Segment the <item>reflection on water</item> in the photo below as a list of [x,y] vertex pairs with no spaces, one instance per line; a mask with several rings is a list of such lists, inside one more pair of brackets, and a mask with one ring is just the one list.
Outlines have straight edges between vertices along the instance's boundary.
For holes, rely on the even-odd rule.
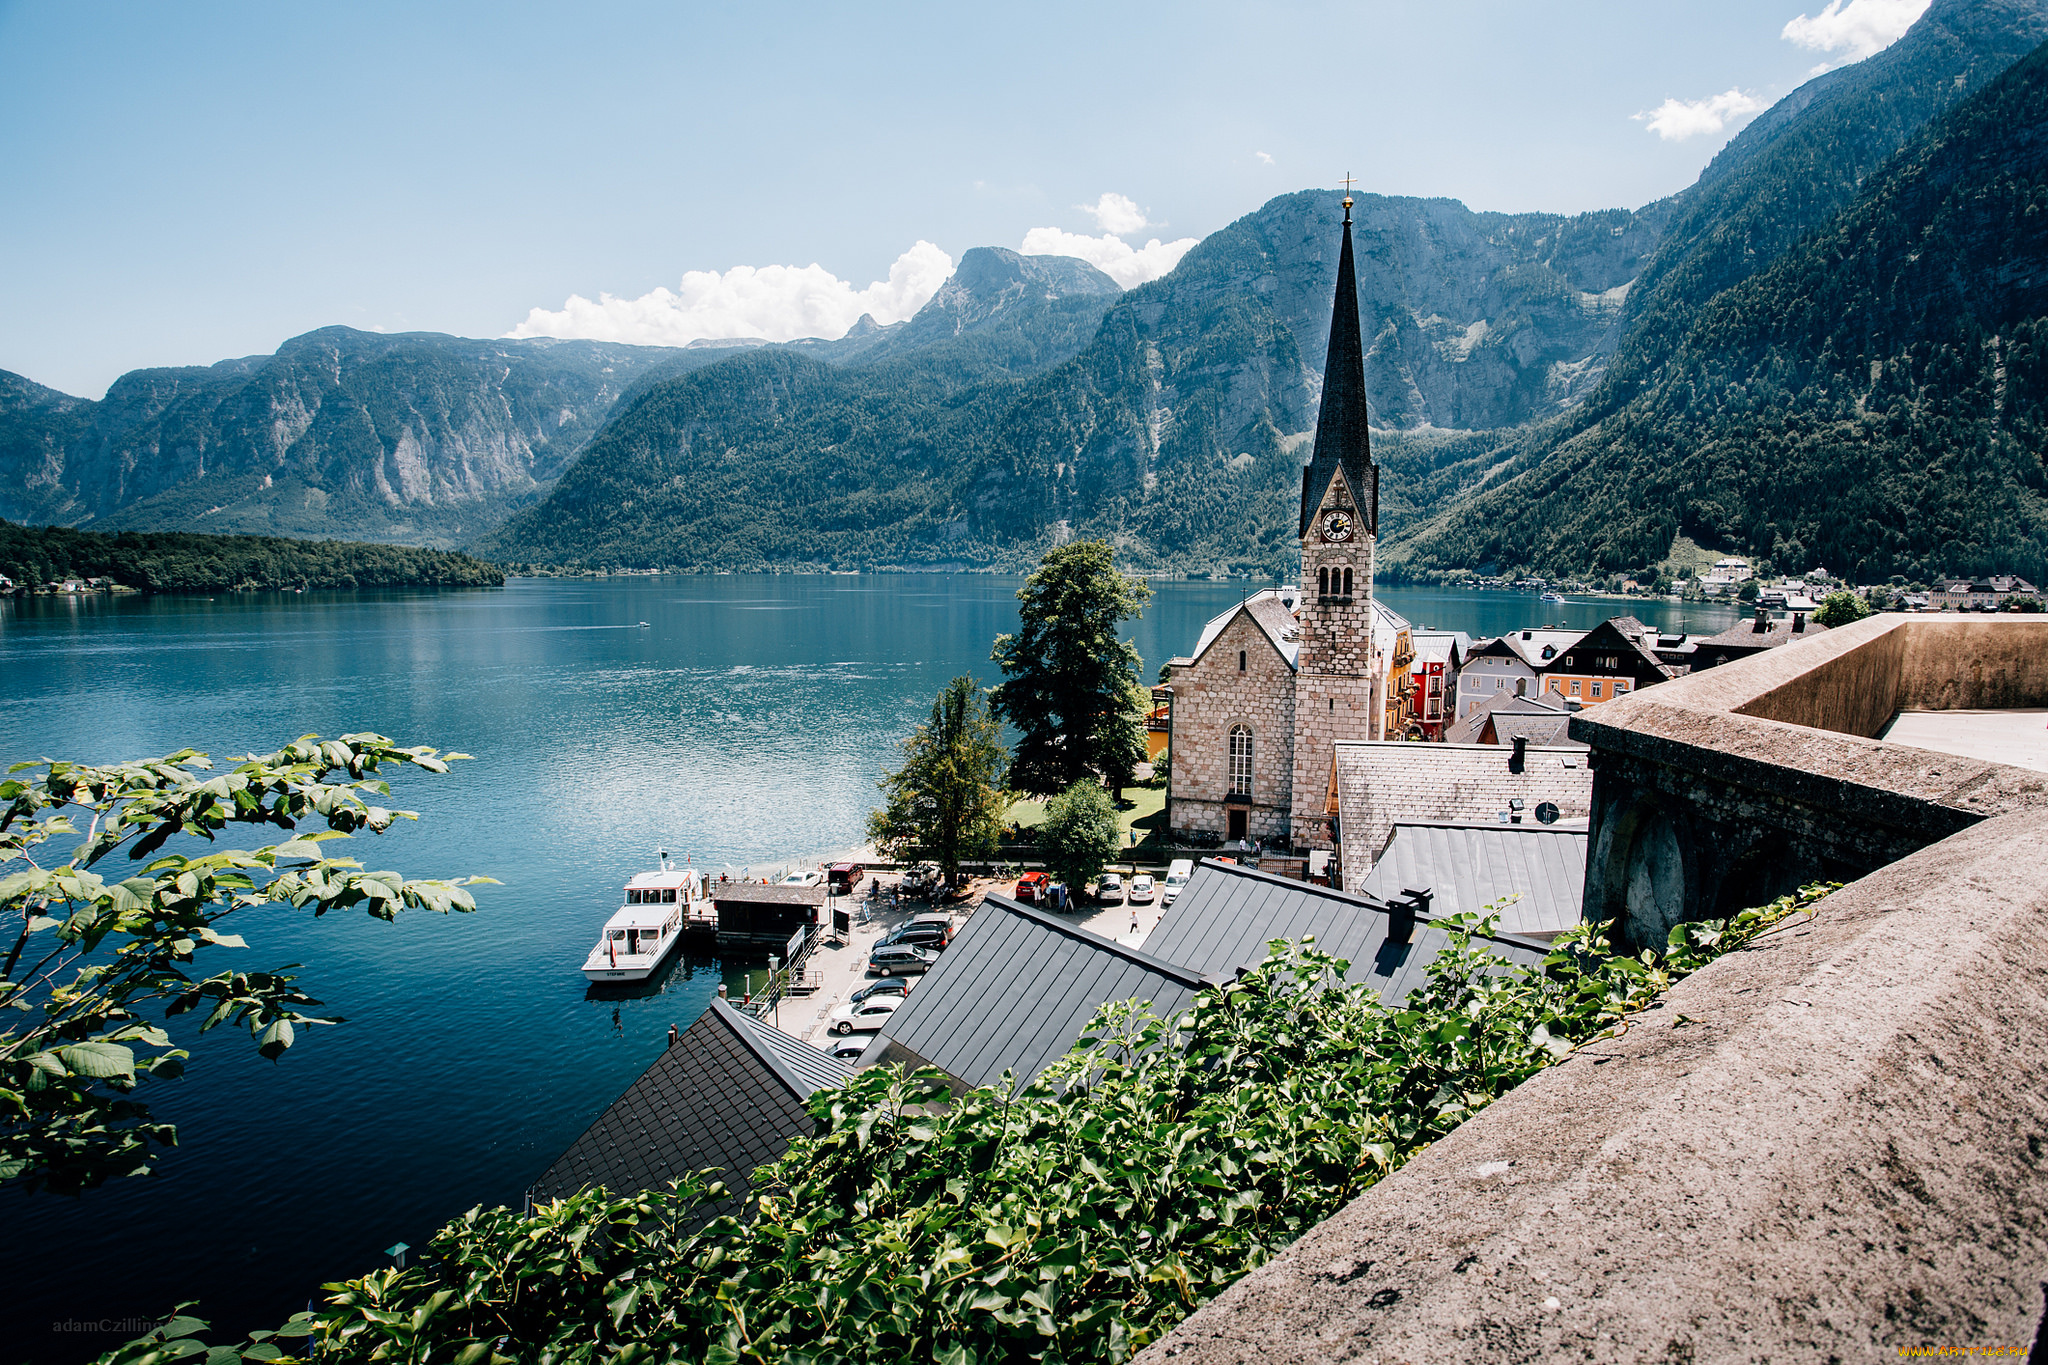
[[[183,1081],[146,1085],[139,1095],[183,1131],[155,1177],[97,1190],[77,1202],[13,1195],[0,1323],[9,1360],[81,1360],[118,1341],[49,1331],[54,1319],[160,1315],[185,1298],[230,1328],[266,1325],[303,1306],[321,1281],[371,1269],[394,1241],[423,1245],[432,1228],[474,1204],[510,1203],[725,985],[737,998],[766,964],[678,955],[655,982],[633,993],[594,993],[579,968],[626,880],[667,848],[700,867],[760,869],[856,846],[882,770],[947,679],[965,672],[991,684],[990,641],[1016,626],[1016,580],[969,575],[745,576],[599,581],[521,580],[497,591],[56,599],[0,603],[0,761],[45,755],[100,761],[165,753],[189,744],[221,756],[269,748],[300,734],[368,730],[476,755],[447,778],[398,777],[393,799],[423,818],[348,846],[365,864],[423,875],[491,874],[475,915],[305,919],[275,908],[236,923],[251,945],[232,966],[304,963],[303,984],[347,1025],[311,1031],[275,1066],[225,1030],[203,1041]],[[1533,596],[1388,590],[1384,599],[1413,620],[1485,634],[1559,618],[1590,627],[1620,604],[1539,604]],[[1162,660],[1191,648],[1202,623],[1256,584],[1166,584],[1132,633],[1151,678]],[[1659,606],[1634,613],[1658,624],[1720,630],[1735,612]]]

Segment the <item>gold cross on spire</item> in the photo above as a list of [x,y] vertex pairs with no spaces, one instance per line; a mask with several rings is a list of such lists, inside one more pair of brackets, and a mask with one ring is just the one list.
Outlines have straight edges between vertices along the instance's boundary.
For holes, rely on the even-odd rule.
[[1351,222],[1350,211],[1354,202],[1351,192],[1351,188],[1355,181],[1348,171],[1343,180],[1345,194],[1342,203],[1345,212],[1344,221],[1347,225]]

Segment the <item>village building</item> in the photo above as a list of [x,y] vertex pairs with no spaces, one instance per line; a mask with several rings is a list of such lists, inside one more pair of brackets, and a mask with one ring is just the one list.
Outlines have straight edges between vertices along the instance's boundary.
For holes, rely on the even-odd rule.
[[2013,575],[1997,575],[1984,578],[1946,580],[1927,594],[1930,609],[1939,611],[1997,610],[2013,599],[2019,597],[2035,597],[2038,591],[2032,583]]
[[1615,617],[1587,632],[1551,660],[1542,680],[1544,694],[1584,705],[1598,704],[1668,679],[1673,673],[1654,653],[1658,636],[1633,617]]
[[1411,729],[1415,736],[1431,741],[1444,740],[1446,728],[1457,716],[1458,680],[1465,657],[1472,647],[1472,640],[1463,631],[1411,630],[1414,658],[1411,666],[1412,692]]
[[1332,743],[1382,737],[1390,710],[1388,645],[1400,643],[1406,623],[1374,608],[1373,582],[1379,475],[1370,453],[1350,207],[1347,196],[1323,389],[1312,456],[1303,471],[1298,520],[1303,569],[1298,592],[1263,590],[1208,623],[1191,654],[1168,661],[1170,752],[1166,823],[1177,835],[1282,842],[1314,851],[1331,845],[1323,792]]
[[1759,605],[1753,620],[1730,628],[1713,636],[1701,637],[1694,641],[1692,670],[1714,667],[1791,643],[1825,631],[1826,627],[1811,621],[1800,613],[1776,618],[1768,608]]
[[819,1126],[806,1107],[812,1093],[837,1086],[853,1074],[852,1067],[715,999],[649,1066],[536,1180],[526,1194],[529,1207],[598,1187],[618,1197],[661,1188],[709,1169],[733,1191],[730,1197],[687,1214],[687,1226],[694,1230],[722,1215],[741,1213],[754,1169],[783,1155],[793,1138],[816,1135]]
[[1388,741],[1335,744],[1323,791],[1326,819],[1335,825],[1340,886],[1357,892],[1386,847],[1396,823],[1415,820],[1555,825],[1583,829],[1591,811],[1593,779],[1584,744],[1558,746],[1417,744]]

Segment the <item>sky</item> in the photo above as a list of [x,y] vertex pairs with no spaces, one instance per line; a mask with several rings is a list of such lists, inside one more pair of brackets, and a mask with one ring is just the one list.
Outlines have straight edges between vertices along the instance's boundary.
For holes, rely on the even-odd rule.
[[561,335],[668,345],[708,336],[838,336],[864,312],[885,323],[913,314],[971,246],[1081,255],[1128,287],[1167,272],[1189,245],[1278,195],[1355,177],[1362,192],[1457,198],[1476,210],[1571,212],[1642,205],[1683,188],[1746,121],[1820,71],[1882,50],[1926,7],[1927,0],[1552,0],[1390,0],[1386,3],[928,4],[446,3],[311,5],[0,0],[0,368],[93,399],[123,371],[260,354],[319,326],[491,336]]

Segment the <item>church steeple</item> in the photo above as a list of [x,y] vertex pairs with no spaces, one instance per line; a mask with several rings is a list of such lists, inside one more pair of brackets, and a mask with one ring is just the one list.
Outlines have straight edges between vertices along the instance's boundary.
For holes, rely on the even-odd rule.
[[1363,356],[1352,245],[1351,199],[1347,178],[1341,251],[1313,458],[1304,469],[1299,532],[1304,539],[1336,473],[1341,470],[1362,515],[1366,535],[1377,534],[1377,473],[1369,449]]

